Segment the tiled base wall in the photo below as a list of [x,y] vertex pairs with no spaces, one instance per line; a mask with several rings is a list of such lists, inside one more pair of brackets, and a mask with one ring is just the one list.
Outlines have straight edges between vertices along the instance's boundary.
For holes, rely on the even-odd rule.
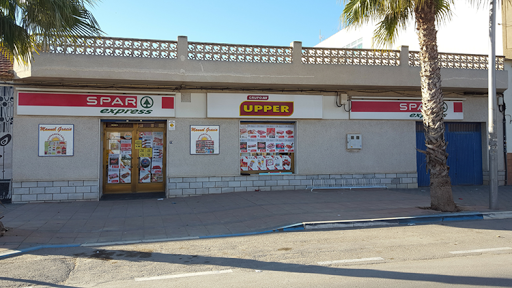
[[174,197],[194,195],[254,191],[302,190],[311,187],[329,187],[352,186],[385,186],[389,188],[417,188],[417,173],[403,173],[401,174],[354,174],[304,175],[260,175],[242,176],[210,177],[190,177],[168,178],[167,189],[167,193],[168,197]]
[[85,180],[81,181],[33,181],[13,182],[12,201],[14,203],[41,202],[79,201],[80,200],[99,200],[99,180]]
[[[498,186],[502,186],[506,185],[505,182],[505,176],[506,172],[504,171],[498,171]],[[483,185],[489,185],[489,171],[483,171]]]

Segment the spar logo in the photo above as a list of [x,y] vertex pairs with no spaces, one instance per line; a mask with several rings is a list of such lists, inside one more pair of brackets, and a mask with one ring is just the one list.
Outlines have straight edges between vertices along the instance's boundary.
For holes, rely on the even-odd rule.
[[272,117],[277,116],[284,117],[288,117],[292,115],[294,111],[294,102],[288,101],[290,102],[265,101],[243,101],[240,106],[240,116],[263,116]]

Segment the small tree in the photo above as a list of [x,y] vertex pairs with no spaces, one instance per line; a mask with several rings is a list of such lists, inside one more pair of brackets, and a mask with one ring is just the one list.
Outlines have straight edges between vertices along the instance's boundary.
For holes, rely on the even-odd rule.
[[427,167],[430,171],[430,192],[432,209],[443,211],[456,211],[457,207],[454,202],[452,193],[451,182],[448,172],[447,159],[448,155],[446,151],[447,144],[444,138],[445,128],[443,114],[443,105],[444,101],[441,86],[441,77],[438,56],[436,23],[449,17],[453,0],[346,0],[341,19],[347,27],[356,26],[374,21],[378,23],[374,33],[374,39],[377,44],[393,43],[397,37],[400,29],[404,29],[409,19],[414,17],[420,46],[420,69],[422,101],[422,111],[425,134]]
[[91,37],[100,36],[102,33],[93,15],[86,9],[85,5],[94,5],[97,0],[0,0],[0,33],[2,37],[0,45],[0,52],[12,62],[15,59],[20,62],[27,64],[32,58],[32,53],[40,50],[48,44],[56,41],[60,39],[69,39],[73,40],[83,37]]

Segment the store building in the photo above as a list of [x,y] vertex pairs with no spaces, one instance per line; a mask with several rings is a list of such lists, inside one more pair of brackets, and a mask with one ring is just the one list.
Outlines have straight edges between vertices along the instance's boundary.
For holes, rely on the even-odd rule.
[[[422,179],[417,164],[417,123],[422,119],[418,54],[404,47],[399,51],[379,51],[344,49],[306,48],[296,41],[289,47],[256,46],[190,42],[185,36],[175,41],[104,38],[88,41],[76,46],[63,44],[50,47],[48,52],[36,55],[30,67],[16,67],[16,88],[13,142],[13,202],[97,200],[104,194],[165,191],[168,197],[232,192],[305,189],[314,186],[328,187],[345,186],[386,186],[392,188],[415,188]],[[487,72],[485,68],[486,57],[468,57],[452,54],[443,58],[442,69],[443,89],[446,101],[446,119],[453,123],[452,132],[460,143],[466,143],[466,134],[471,134],[473,147],[463,152],[476,154],[472,161],[460,166],[474,166],[473,176],[483,183],[486,170],[485,140]],[[501,93],[507,89],[507,72],[503,70],[503,58],[498,58],[497,87]],[[500,157],[500,183],[504,180],[504,160]],[[503,155],[503,139],[500,135],[499,155]]]

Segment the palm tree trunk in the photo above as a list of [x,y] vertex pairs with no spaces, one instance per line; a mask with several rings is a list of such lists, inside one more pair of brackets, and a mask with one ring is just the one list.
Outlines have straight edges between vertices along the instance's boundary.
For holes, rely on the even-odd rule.
[[420,73],[421,81],[423,122],[425,132],[427,168],[430,170],[430,186],[431,208],[435,210],[448,211],[456,211],[457,208],[454,202],[452,194],[451,182],[448,172],[447,159],[448,155],[446,151],[447,144],[444,138],[445,127],[444,125],[443,108],[444,102],[441,87],[441,79],[440,68],[438,62],[437,37],[437,32],[435,26],[435,6],[432,0],[419,6],[415,7],[415,12],[417,31],[420,47],[420,57],[421,69]]

